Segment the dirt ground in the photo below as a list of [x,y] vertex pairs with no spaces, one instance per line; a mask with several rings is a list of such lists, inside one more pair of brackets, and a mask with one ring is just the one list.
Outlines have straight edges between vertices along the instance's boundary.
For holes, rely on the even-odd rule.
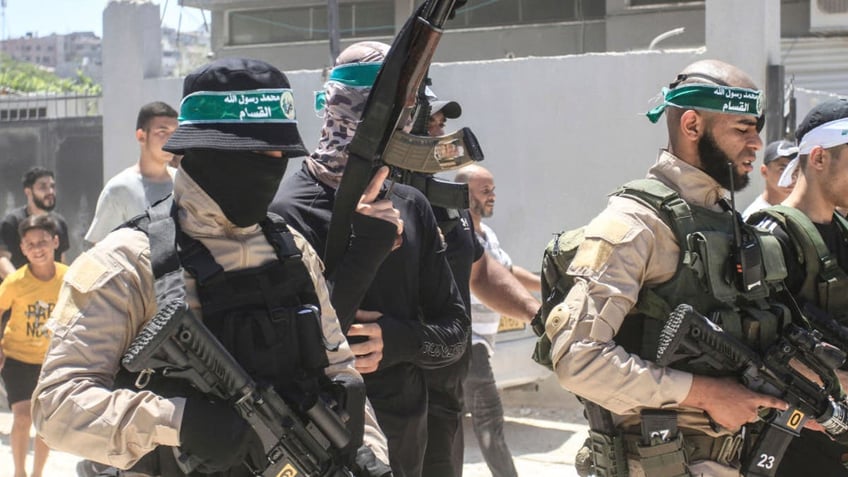
[[[505,433],[519,476],[549,476],[568,477],[577,476],[573,466],[575,454],[585,439],[588,427],[582,413],[582,407],[574,397],[561,389],[555,379],[550,378],[536,385],[502,391],[502,397],[505,407]],[[470,417],[465,417],[464,424],[465,436],[464,477],[490,477],[491,473],[483,460],[473,433]]]

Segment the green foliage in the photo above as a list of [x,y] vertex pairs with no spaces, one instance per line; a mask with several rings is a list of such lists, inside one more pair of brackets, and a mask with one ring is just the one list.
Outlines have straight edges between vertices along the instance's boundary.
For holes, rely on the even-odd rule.
[[95,83],[91,78],[84,75],[78,70],[76,78],[61,78],[35,64],[15,60],[7,55],[0,55],[0,91],[7,90],[26,93],[31,92],[62,93],[70,93],[99,95],[102,91],[101,86]]

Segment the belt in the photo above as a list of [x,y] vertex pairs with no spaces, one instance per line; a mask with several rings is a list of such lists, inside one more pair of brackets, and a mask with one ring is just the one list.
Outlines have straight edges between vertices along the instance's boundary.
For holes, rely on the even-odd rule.
[[[691,434],[682,436],[683,448],[688,462],[695,462],[704,460],[717,462],[723,465],[736,468],[740,468],[741,456],[744,440],[741,433],[728,436],[713,437],[705,434]],[[628,457],[638,459],[640,455],[638,448],[643,447],[641,435],[625,433],[623,438]]]

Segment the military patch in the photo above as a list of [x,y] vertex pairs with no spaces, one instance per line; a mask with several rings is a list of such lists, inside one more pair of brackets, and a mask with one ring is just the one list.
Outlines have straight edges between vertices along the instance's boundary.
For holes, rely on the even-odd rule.
[[579,272],[584,275],[586,271],[598,272],[608,260],[612,253],[614,245],[605,240],[597,238],[586,238],[581,244],[572,262],[569,267],[569,272]]
[[110,266],[88,253],[84,253],[76,259],[72,265],[65,274],[64,281],[69,285],[81,292],[86,293],[103,285],[110,279],[119,273],[120,269],[117,265]]
[[586,227],[585,234],[586,238],[599,238],[614,244],[618,244],[628,240],[629,235],[633,229],[631,225],[620,221],[616,221],[608,219],[599,219],[594,220]]
[[630,225],[622,222],[599,218],[592,221],[585,229],[585,239],[580,245],[568,270],[580,275],[595,274],[600,271],[611,255],[616,245],[629,240],[633,229]]
[[55,334],[60,337],[64,336],[63,330],[72,325],[82,315],[73,297],[73,293],[72,289],[66,287],[61,289],[57,302],[50,320],[47,327]]

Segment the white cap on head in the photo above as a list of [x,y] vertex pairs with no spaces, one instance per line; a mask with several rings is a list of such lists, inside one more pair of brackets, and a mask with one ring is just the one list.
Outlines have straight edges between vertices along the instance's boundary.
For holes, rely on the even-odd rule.
[[[834,120],[820,125],[812,129],[803,136],[799,145],[795,149],[798,155],[808,155],[814,148],[818,146],[826,149],[848,143],[848,117]],[[793,176],[799,164],[799,157],[796,156],[787,166],[780,178],[778,182],[778,187],[787,187],[793,183]]]
[[430,114],[431,116],[441,111],[447,119],[455,119],[461,116],[462,110],[460,104],[454,101],[432,101],[430,104],[431,109]]

